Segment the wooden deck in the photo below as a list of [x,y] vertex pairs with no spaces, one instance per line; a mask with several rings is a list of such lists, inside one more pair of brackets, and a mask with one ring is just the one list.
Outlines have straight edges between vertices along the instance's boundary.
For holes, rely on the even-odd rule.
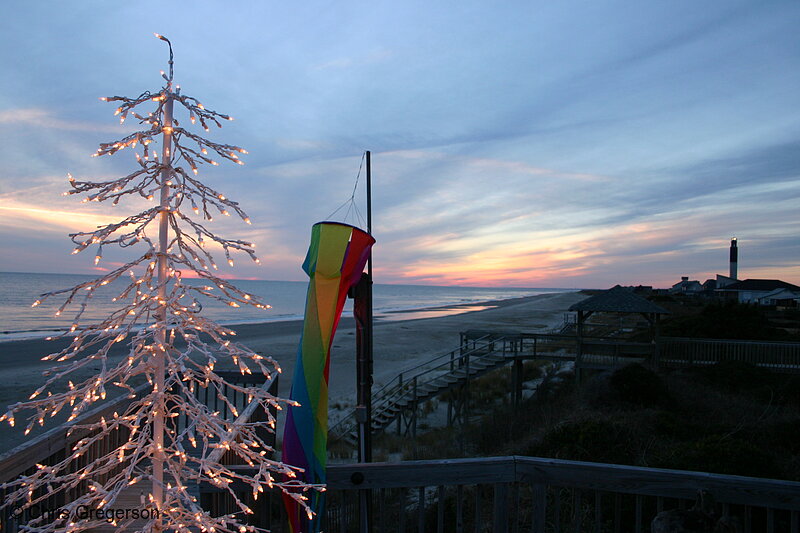
[[[656,514],[664,510],[692,507],[699,490],[705,491],[716,499],[715,514],[737,523],[741,532],[797,533],[800,526],[800,483],[785,481],[672,470],[518,456],[338,465],[328,466],[328,500],[325,532],[344,533],[359,531],[361,509],[371,512],[372,532],[400,532],[439,533],[444,532],[543,533],[567,531],[589,531],[645,533]],[[287,532],[279,499],[275,498],[271,506],[261,509],[259,525],[276,533]]]
[[[372,505],[374,531],[444,531],[447,523],[449,531],[542,532],[557,531],[647,531],[653,516],[660,510],[691,505],[697,490],[710,490],[716,499],[721,516],[731,516],[740,522],[742,531],[800,532],[800,484],[792,482],[524,457],[504,457],[358,465],[330,465],[329,470],[328,531],[358,531],[359,502]],[[526,360],[571,361],[586,368],[606,368],[640,360],[667,367],[709,365],[728,360],[744,361],[780,372],[800,372],[800,344],[661,338],[658,344],[559,335],[489,332],[482,335],[464,334],[460,346],[406,371],[375,393],[375,428],[386,428],[409,412],[415,412],[420,403],[466,385],[480,375],[507,364],[519,365]],[[83,434],[68,435],[63,425],[0,457],[0,483],[32,471],[36,463],[56,464]],[[285,532],[279,495],[271,494],[255,503],[254,525]],[[197,491],[213,515],[230,512],[223,495],[210,486],[198,486]],[[151,487],[137,485],[117,498],[115,508],[140,508]],[[124,398],[85,414],[81,422],[87,422],[124,408]],[[0,531],[14,533],[20,525],[6,514],[0,514]],[[98,443],[96,453],[115,447],[114,435]],[[47,501],[54,506],[63,505],[64,495]],[[94,529],[99,532],[118,530],[112,525]],[[252,403],[242,413],[251,416]]]

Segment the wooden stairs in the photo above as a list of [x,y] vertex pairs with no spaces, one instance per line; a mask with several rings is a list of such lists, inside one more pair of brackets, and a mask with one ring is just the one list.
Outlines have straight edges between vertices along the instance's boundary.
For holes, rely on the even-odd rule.
[[[514,360],[501,350],[505,345],[501,339],[495,338],[478,343],[472,350],[464,351],[462,347],[434,358],[422,365],[405,371],[391,381],[392,385],[378,391],[373,395],[372,426],[373,433],[382,431],[406,412],[414,409],[422,403],[462,386],[471,380],[506,364]],[[331,428],[335,439],[340,439],[350,444],[357,443],[357,426],[355,422],[355,414],[353,411]]]

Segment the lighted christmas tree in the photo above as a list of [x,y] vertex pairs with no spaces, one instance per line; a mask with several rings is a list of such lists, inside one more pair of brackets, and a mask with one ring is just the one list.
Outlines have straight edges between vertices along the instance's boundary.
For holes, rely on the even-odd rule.
[[[237,215],[249,224],[250,220],[238,204],[195,178],[202,163],[217,165],[215,157],[241,164],[242,148],[210,141],[190,131],[173,115],[173,109],[185,111],[191,124],[199,123],[205,130],[233,118],[205,108],[197,99],[183,94],[173,82],[173,57],[171,43],[163,36],[155,35],[170,46],[169,71],[161,74],[166,83],[158,92],[146,92],[135,98],[115,96],[100,100],[118,103],[120,122],[133,117],[143,128],[115,142],[101,144],[95,156],[111,155],[128,148],[136,153],[137,169],[122,178],[101,182],[79,181],[70,176],[71,194],[85,194],[83,201],[110,201],[115,205],[128,194],[157,202],[153,207],[92,231],[72,234],[76,254],[87,249],[96,250],[95,265],[102,260],[104,246],[144,247],[144,254],[98,278],[67,289],[42,295],[41,299],[64,297],[57,315],[77,305],[70,346],[42,359],[56,362],[44,384],[25,401],[12,405],[0,419],[14,425],[16,417],[25,419],[27,430],[64,410],[69,412],[69,422],[106,397],[107,388],[122,388],[132,401],[124,412],[81,427],[94,432],[77,442],[70,456],[55,465],[40,465],[37,472],[4,485],[8,495],[5,505],[15,504],[23,510],[58,492],[87,486],[87,492],[65,503],[62,515],[33,520],[27,525],[34,531],[80,531],[103,522],[74,519],[78,506],[94,509],[110,508],[124,489],[139,482],[153,486],[146,499],[159,515],[136,529],[153,530],[242,532],[256,530],[242,519],[252,512],[233,490],[233,482],[243,482],[257,495],[275,486],[305,505],[304,489],[321,490],[296,481],[294,469],[271,459],[271,449],[259,429],[265,425],[274,431],[275,419],[258,422],[225,419],[198,398],[197,390],[206,388],[238,418],[237,408],[224,392],[236,391],[268,412],[284,402],[268,393],[264,387],[236,385],[214,372],[216,362],[227,358],[244,374],[261,373],[267,380],[280,370],[275,360],[259,355],[231,338],[236,333],[198,314],[203,298],[217,299],[231,306],[269,307],[211,272],[217,269],[211,251],[222,252],[233,266],[232,252],[242,252],[258,263],[252,242],[220,238],[202,224],[216,213]],[[209,517],[186,487],[205,481],[231,493],[241,512],[220,517]],[[81,317],[97,288],[124,279],[123,287],[114,299],[120,308],[98,323],[82,324]],[[123,431],[130,438],[117,447],[75,466],[95,442],[114,431]],[[99,373],[86,380],[52,391],[76,371],[91,364],[100,366]],[[223,452],[237,456],[236,462],[252,466],[254,474],[243,475],[219,463]],[[113,364],[108,353],[118,342],[126,346],[127,357]],[[202,280],[201,284],[182,282],[182,270]],[[142,377],[150,384],[138,395],[134,386]],[[185,428],[172,423],[179,414],[187,417]],[[133,522],[120,519],[115,526],[122,531]]]

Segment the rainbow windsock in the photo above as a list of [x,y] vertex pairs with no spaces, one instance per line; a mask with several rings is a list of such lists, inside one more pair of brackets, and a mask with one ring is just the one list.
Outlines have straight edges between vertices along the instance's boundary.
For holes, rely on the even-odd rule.
[[[348,290],[359,281],[371,248],[375,241],[369,234],[353,226],[334,222],[321,222],[313,225],[311,241],[303,268],[310,278],[307,296],[303,331],[298,351],[290,398],[300,403],[299,407],[289,406],[284,432],[282,462],[305,469],[297,477],[309,483],[320,484],[326,481],[328,416],[328,388],[330,361],[330,350]],[[309,505],[315,514],[310,521],[304,509],[291,496],[283,495],[292,533],[316,532],[320,530],[324,509],[324,492],[308,491]]]

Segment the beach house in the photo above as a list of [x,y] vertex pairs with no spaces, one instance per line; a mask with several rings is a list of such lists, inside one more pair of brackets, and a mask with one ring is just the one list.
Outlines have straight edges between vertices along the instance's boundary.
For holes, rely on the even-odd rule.
[[774,300],[779,299],[794,299],[790,294],[800,294],[800,287],[780,280],[768,279],[746,279],[723,287],[716,290],[719,294],[727,299],[733,299],[741,303],[753,303],[765,305],[775,305]]

